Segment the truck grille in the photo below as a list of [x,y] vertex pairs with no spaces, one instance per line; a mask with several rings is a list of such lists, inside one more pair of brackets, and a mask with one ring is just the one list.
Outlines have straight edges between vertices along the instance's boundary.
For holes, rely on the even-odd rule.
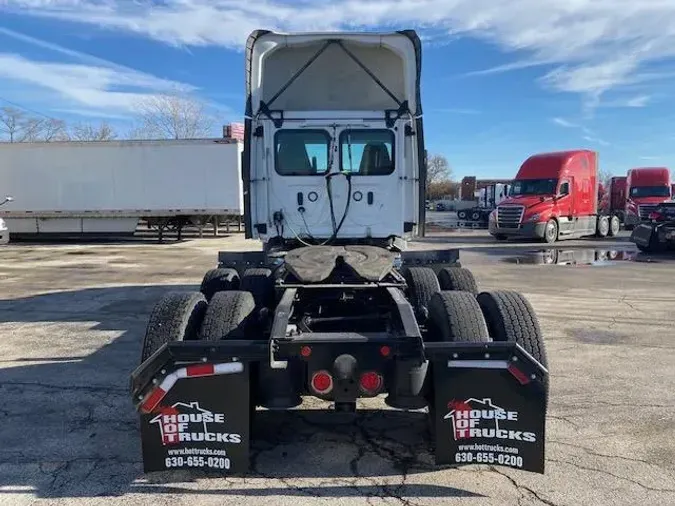
[[498,228],[519,228],[524,211],[524,206],[498,206],[497,216]]
[[646,221],[649,219],[649,215],[656,209],[657,205],[653,204],[654,205],[640,205],[638,206],[638,210],[639,216],[641,221]]

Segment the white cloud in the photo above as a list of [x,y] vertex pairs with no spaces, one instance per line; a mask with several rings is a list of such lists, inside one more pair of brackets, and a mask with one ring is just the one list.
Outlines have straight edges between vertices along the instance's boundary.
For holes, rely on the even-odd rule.
[[583,139],[589,142],[597,144],[603,146],[608,146],[611,144],[610,143],[600,138],[587,135],[586,135],[582,137],[584,138]]
[[279,0],[164,0],[160,3],[104,0],[4,0],[4,9],[19,13],[90,24],[101,28],[135,33],[174,45],[214,45],[241,49],[250,31],[260,28],[288,31],[416,27],[424,35],[428,33],[436,41],[441,33],[449,37],[467,35],[483,39],[517,55],[517,62],[478,71],[474,74],[490,74],[545,64],[554,67],[543,76],[540,83],[556,91],[584,94],[589,110],[597,105],[606,91],[632,83],[660,78],[658,74],[648,70],[649,63],[675,57],[675,3],[671,0],[517,0],[330,0],[302,1],[294,4]]
[[11,81],[53,92],[59,95],[65,104],[73,104],[81,108],[120,111],[130,111],[134,109],[138,101],[149,95],[165,92],[184,92],[191,89],[184,84],[162,79],[138,71],[79,64],[45,62],[29,60],[19,55],[8,53],[0,53],[0,79],[6,82]]
[[568,128],[580,128],[580,125],[571,122],[563,118],[557,117],[551,119],[551,121],[556,124],[563,127]]

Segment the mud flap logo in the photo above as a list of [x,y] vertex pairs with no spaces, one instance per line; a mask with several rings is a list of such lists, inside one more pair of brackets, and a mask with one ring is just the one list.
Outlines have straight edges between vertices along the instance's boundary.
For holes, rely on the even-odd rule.
[[158,424],[163,446],[177,445],[182,443],[207,442],[240,444],[242,439],[241,435],[224,432],[225,417],[224,413],[215,413],[200,407],[198,402],[176,402],[172,406],[159,408],[159,414],[150,420],[150,424]]
[[536,433],[518,430],[519,415],[518,411],[511,411],[495,405],[490,398],[480,399],[470,398],[463,401],[454,400],[448,403],[449,412],[445,415],[444,420],[451,420],[453,427],[453,436],[455,441],[464,441],[481,438],[528,442],[533,443],[537,441]]

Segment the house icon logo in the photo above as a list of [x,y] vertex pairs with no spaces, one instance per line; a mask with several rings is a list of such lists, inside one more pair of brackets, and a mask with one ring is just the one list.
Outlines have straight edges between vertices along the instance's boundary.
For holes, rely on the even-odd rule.
[[519,412],[507,410],[493,403],[492,399],[488,398],[480,399],[470,398],[465,400],[452,400],[447,405],[449,412],[444,416],[444,420],[450,420],[453,426],[453,436],[455,441],[474,439],[505,439],[532,442],[536,441],[536,435],[531,432],[524,432],[519,427]]
[[150,424],[158,424],[163,445],[174,445],[185,442],[224,442],[239,443],[241,439],[239,434],[230,434],[222,431],[225,423],[225,415],[221,413],[215,413],[200,407],[198,402],[191,402],[187,403],[177,402],[171,406],[160,408],[159,414],[150,420]]

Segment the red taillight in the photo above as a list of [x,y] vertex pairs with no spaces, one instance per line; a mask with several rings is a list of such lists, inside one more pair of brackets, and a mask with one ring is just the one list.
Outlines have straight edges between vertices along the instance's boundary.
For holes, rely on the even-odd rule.
[[360,385],[362,389],[367,393],[372,394],[377,393],[381,389],[383,381],[382,377],[378,373],[374,372],[366,372],[361,375],[360,380]]
[[324,371],[318,371],[313,374],[311,378],[311,386],[314,391],[319,394],[325,394],[331,391],[333,387],[333,381],[332,377],[328,372]]
[[649,214],[649,219],[655,221],[659,221],[663,219],[663,215],[661,213],[657,212],[654,211]]
[[382,345],[380,349],[380,353],[383,357],[387,357],[390,355],[391,351],[390,347],[385,345]]
[[310,356],[312,352],[312,350],[310,346],[302,346],[300,350],[301,356],[306,358]]

